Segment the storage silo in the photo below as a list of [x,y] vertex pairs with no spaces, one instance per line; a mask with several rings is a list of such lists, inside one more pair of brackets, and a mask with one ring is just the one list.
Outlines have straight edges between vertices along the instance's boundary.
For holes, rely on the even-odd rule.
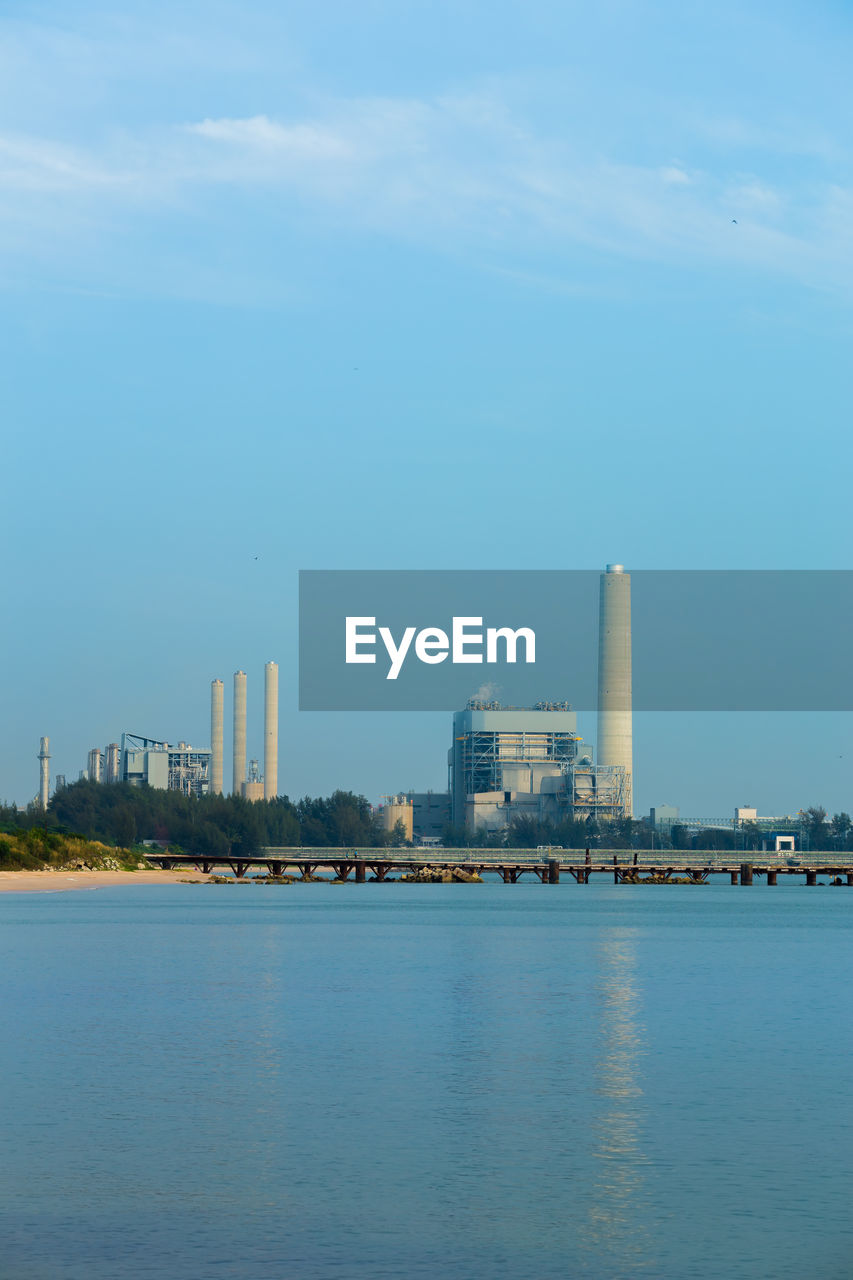
[[389,833],[393,832],[398,822],[402,822],[405,839],[411,842],[413,838],[413,822],[414,810],[413,803],[404,793],[386,797],[386,802],[381,812],[383,829]]

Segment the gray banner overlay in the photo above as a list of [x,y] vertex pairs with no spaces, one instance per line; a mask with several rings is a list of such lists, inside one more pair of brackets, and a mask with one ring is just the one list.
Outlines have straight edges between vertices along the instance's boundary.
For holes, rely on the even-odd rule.
[[[473,698],[529,707],[540,701],[568,701],[577,711],[596,709],[599,571],[316,571],[300,572],[299,644],[300,710],[458,710]],[[853,710],[853,570],[735,571],[631,570],[633,707],[637,711]],[[494,636],[490,663],[488,631],[519,630],[512,664],[505,635]],[[349,624],[351,656],[375,656],[375,662],[347,662],[347,619],[376,619]],[[454,660],[454,617],[460,638]],[[532,645],[521,630],[535,635]]]

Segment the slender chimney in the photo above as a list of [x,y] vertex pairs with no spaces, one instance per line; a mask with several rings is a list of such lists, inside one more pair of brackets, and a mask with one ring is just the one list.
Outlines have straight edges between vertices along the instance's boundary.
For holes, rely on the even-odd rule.
[[242,785],[246,779],[246,727],[247,681],[246,674],[241,670],[234,674],[233,727],[233,794],[238,795],[242,794]]
[[111,743],[106,747],[105,756],[105,779],[107,783],[114,784],[119,782],[121,769],[120,764],[121,757],[120,752],[120,747],[118,743]]
[[632,816],[632,674],[631,651],[631,580],[622,565],[610,564],[600,579],[599,657],[598,670],[598,741],[597,752],[599,764],[621,766],[625,772],[624,816]]
[[102,782],[102,773],[103,755],[99,747],[91,748],[88,754],[87,769],[89,780],[98,783]]
[[49,746],[49,737],[44,736],[40,741],[40,750],[38,758],[40,763],[40,775],[39,804],[43,812],[47,810],[49,795],[49,763],[50,759]]
[[265,666],[265,709],[264,732],[264,800],[274,799],[278,793],[278,665],[271,660]]
[[212,794],[223,794],[223,748],[224,726],[224,686],[222,680],[217,678],[212,681],[211,686],[211,769],[210,790]]

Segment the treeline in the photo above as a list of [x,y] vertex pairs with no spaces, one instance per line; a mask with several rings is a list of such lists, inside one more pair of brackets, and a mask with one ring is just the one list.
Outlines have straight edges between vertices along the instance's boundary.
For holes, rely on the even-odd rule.
[[[251,855],[263,846],[355,847],[399,846],[406,843],[401,823],[391,834],[384,832],[365,797],[339,790],[328,797],[306,797],[293,804],[287,797],[253,803],[237,796],[187,797],[179,793],[123,784],[100,784],[81,780],[58,791],[45,814],[35,806],[20,814],[14,806],[0,806],[0,830],[13,831],[36,828],[64,832],[126,848],[148,840],[161,841],[190,853]],[[769,835],[756,824],[745,823],[738,831],[711,827],[692,833],[677,823],[667,832],[635,818],[609,822],[565,820],[555,824],[517,818],[504,835],[493,832],[472,833],[448,826],[443,833],[443,846],[476,848],[501,844],[514,849],[556,845],[566,849],[590,848],[761,851]],[[829,816],[823,807],[813,806],[803,812],[798,849],[853,851],[853,821],[846,812]]]
[[68,832],[127,848],[147,840],[163,841],[188,853],[206,853],[216,856],[256,853],[263,846],[379,846],[387,842],[364,797],[340,790],[325,798],[306,797],[294,804],[285,796],[269,801],[251,802],[236,796],[187,797],[177,792],[127,784],[102,784],[80,780],[59,790],[52,799],[46,815],[34,807],[20,815],[13,806],[0,806],[0,828],[35,827]]

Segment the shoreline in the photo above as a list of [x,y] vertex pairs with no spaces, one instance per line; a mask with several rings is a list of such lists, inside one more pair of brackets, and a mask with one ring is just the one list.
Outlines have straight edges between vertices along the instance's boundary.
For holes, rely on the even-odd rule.
[[18,870],[0,871],[0,892],[59,892],[138,884],[176,884],[190,878],[205,881],[210,878],[192,868],[181,868],[180,871],[153,870],[121,871],[86,870],[74,871],[36,870]]

